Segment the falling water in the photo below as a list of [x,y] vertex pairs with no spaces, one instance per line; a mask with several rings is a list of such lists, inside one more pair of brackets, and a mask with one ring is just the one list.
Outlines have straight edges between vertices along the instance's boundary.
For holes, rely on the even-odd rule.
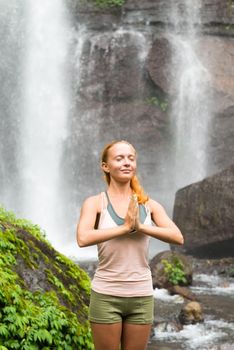
[[68,109],[68,101],[65,60],[68,47],[68,35],[65,14],[66,12],[62,0],[39,1],[27,0],[26,5],[26,44],[24,72],[22,117],[21,140],[22,144],[21,165],[22,191],[23,195],[22,202],[22,210],[25,217],[40,225],[46,232],[53,245],[58,248],[58,242],[62,245],[62,237],[58,238],[58,232],[61,237],[64,221],[64,215],[61,221],[63,203],[60,191],[60,162],[63,143],[67,135],[66,124]]
[[174,56],[172,60],[173,89],[175,93],[175,98],[172,109],[172,127],[174,135],[173,156],[174,172],[174,182],[175,190],[205,177],[207,173],[207,159],[208,127],[211,113],[210,112],[208,86],[210,77],[207,68],[203,66],[197,54],[198,44],[198,33],[200,25],[199,21],[201,5],[201,1],[185,0],[183,6],[179,9],[174,3],[171,13],[173,17],[174,29],[174,33],[169,36],[170,41],[174,52]]
[[[57,249],[64,250],[64,241],[69,241],[72,255],[76,250],[74,229],[81,200],[102,183],[101,174],[97,169],[98,157],[104,143],[117,138],[126,138],[134,141],[136,129],[129,127],[128,121],[116,120],[119,116],[111,103],[117,96],[121,102],[125,97],[124,84],[112,92],[112,96],[103,96],[109,93],[106,80],[99,76],[98,63],[105,63],[108,68],[105,75],[110,83],[121,73],[120,61],[118,61],[119,47],[130,44],[132,54],[129,69],[136,64],[136,76],[134,82],[135,100],[140,100],[143,69],[148,50],[148,42],[145,33],[121,28],[115,31],[96,33],[80,29],[74,34],[67,20],[67,15],[63,0],[38,1],[32,0],[24,0],[23,4],[26,29],[23,48],[21,54],[24,68],[19,78],[21,82],[21,97],[23,102],[11,107],[9,115],[13,115],[10,126],[4,129],[4,137],[9,136],[12,131],[18,137],[10,143],[13,150],[0,148],[3,161],[0,170],[3,179],[4,191],[0,188],[1,200],[6,198],[11,190],[11,204],[15,199],[15,193],[19,193],[19,204],[13,208],[19,214],[30,219],[46,230],[49,239]],[[202,178],[206,172],[206,157],[207,129],[211,112],[207,101],[207,84],[209,73],[199,60],[197,53],[197,35],[200,1],[187,1],[178,9],[175,4],[170,11],[172,17],[173,31],[169,31],[168,37],[174,50],[172,66],[173,71],[175,100],[172,110],[173,165],[174,187],[170,192],[174,195],[174,191],[180,187]],[[73,58],[76,62],[76,66],[69,61],[67,54],[71,40],[77,35],[76,52]],[[73,91],[74,97],[70,96],[67,68],[70,63],[75,71]],[[83,97],[83,92],[86,96],[83,100],[83,111],[79,104]],[[109,107],[107,121],[105,106],[106,101]],[[134,105],[131,112],[134,116],[134,109],[139,107]],[[167,167],[167,162],[162,159],[163,166]],[[16,175],[11,178],[12,168]],[[148,157],[148,147],[144,156]],[[89,162],[87,172],[87,153]],[[14,182],[16,189],[10,184]],[[68,238],[67,229],[70,225]],[[173,198],[168,201],[173,203]]]
[[[73,118],[70,119],[70,132],[69,136],[70,140],[69,156],[67,169],[72,169],[69,182],[71,183],[72,189],[68,190],[71,194],[70,203],[74,204],[71,212],[78,214],[82,198],[95,194],[95,191],[100,191],[105,188],[105,184],[102,179],[102,175],[98,166],[100,152],[104,144],[109,142],[114,139],[129,138],[131,132],[122,121],[119,125],[116,119],[115,105],[110,102],[123,94],[124,86],[121,86],[119,90],[114,92],[106,86],[106,81],[112,82],[116,80],[116,76],[121,74],[118,69],[119,67],[121,71],[119,55],[124,46],[131,46],[135,54],[134,59],[139,68],[136,75],[134,85],[137,98],[141,98],[142,68],[148,53],[149,46],[144,34],[135,30],[131,30],[120,28],[112,32],[107,32],[95,33],[82,26],[77,28],[74,42],[75,52],[74,51],[75,63],[75,77],[74,90],[78,93],[75,97],[76,101],[76,108],[73,113]],[[80,260],[97,258],[97,250],[95,246],[79,249],[72,239],[66,249],[69,254],[75,256]],[[100,75],[100,67],[103,63],[107,68],[103,80]],[[108,100],[109,106],[108,117],[104,118],[106,98]],[[88,99],[88,108],[83,106]],[[104,132],[105,127],[108,127],[108,132]],[[73,223],[78,218],[73,216]],[[77,117],[79,121],[77,124]]]
[[17,143],[19,138],[20,116],[21,65],[21,58],[23,50],[23,31],[24,26],[22,5],[16,0],[7,1],[3,0],[0,3],[0,44],[1,48],[0,53],[0,79],[1,83],[0,96],[0,181],[0,203],[8,209],[16,210],[21,201],[19,194],[19,190],[20,184],[19,177],[18,150]]

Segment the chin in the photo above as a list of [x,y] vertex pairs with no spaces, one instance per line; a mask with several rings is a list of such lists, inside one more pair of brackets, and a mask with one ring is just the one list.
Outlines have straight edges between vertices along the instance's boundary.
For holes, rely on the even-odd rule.
[[127,174],[124,176],[122,176],[117,179],[121,182],[131,181],[130,180],[132,179],[133,175]]

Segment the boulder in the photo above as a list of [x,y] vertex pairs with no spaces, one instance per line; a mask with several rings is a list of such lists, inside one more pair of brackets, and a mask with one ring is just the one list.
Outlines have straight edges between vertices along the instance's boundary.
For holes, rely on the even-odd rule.
[[195,301],[190,301],[192,302],[188,302],[185,306],[184,304],[183,308],[182,308],[178,318],[179,318],[180,323],[184,325],[193,324],[199,323],[204,321],[202,309],[201,304]]
[[173,245],[171,250],[183,252],[199,257],[204,257],[216,258],[228,256],[233,256],[234,228],[234,218],[233,214],[234,202],[234,164],[219,173],[177,191],[175,200],[173,218],[174,221],[182,231],[185,241],[184,245],[180,247]]
[[156,86],[160,87],[163,91],[163,92],[168,94],[173,92],[172,90],[172,86],[171,82],[173,78],[172,76],[173,72],[172,66],[172,57],[173,55],[172,50],[172,46],[169,41],[166,37],[157,37],[153,42],[148,56],[147,63],[147,69],[150,77]]
[[154,327],[156,331],[163,332],[178,332],[182,330],[184,325],[194,324],[199,323],[204,321],[203,312],[201,305],[201,304],[195,301],[193,301],[185,304],[180,311],[179,315],[168,320],[159,320],[154,322]]
[[185,285],[190,285],[192,282],[192,266],[190,262],[189,258],[182,254],[173,252],[171,251],[163,251],[158,254],[151,260],[150,265],[152,275],[153,283],[153,288],[162,288],[169,289],[174,286],[173,285],[168,279],[168,277],[165,272],[165,267],[162,260],[166,260],[171,263],[174,264],[175,261],[181,261],[184,267],[185,278],[187,282],[181,283],[178,284]]

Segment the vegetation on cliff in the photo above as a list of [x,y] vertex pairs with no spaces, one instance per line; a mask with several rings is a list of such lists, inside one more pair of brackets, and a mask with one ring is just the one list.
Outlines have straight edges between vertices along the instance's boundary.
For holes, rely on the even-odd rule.
[[25,350],[92,350],[93,346],[89,324],[87,320],[87,307],[90,290],[90,281],[88,275],[73,262],[53,249],[44,236],[39,227],[25,220],[18,219],[12,214],[0,207],[0,338],[0,350],[16,349]]
[[122,6],[125,2],[125,0],[92,0],[95,4],[96,6],[105,8],[110,7]]

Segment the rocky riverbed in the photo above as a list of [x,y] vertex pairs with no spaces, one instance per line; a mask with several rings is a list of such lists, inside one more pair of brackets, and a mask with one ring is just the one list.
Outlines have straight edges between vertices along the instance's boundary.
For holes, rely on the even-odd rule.
[[[221,350],[234,350],[234,315],[233,311],[234,303],[234,282],[233,273],[234,259],[232,258],[205,260],[207,259],[195,259],[191,257],[193,268],[193,284],[189,289],[195,294],[202,307],[203,311],[204,322],[199,324],[184,326],[182,330],[177,332],[170,326],[173,320],[177,319],[180,311],[185,302],[180,296],[170,296],[165,289],[155,290],[155,324],[161,324],[161,327],[154,327],[151,338],[147,350]],[[162,327],[163,323],[167,324],[167,328]]]
[[[203,312],[204,322],[198,324],[183,326],[183,329],[177,332],[174,330],[173,323],[177,319],[181,309],[187,302],[180,296],[176,295],[172,296],[164,289],[155,289],[154,293],[155,299],[155,313],[154,324],[147,350],[234,350],[234,275],[233,277],[234,258],[214,259],[197,259],[190,257],[193,267],[193,283],[189,288],[196,296],[202,307]],[[96,266],[96,261],[90,262],[82,262],[78,264],[87,271],[92,279]]]

